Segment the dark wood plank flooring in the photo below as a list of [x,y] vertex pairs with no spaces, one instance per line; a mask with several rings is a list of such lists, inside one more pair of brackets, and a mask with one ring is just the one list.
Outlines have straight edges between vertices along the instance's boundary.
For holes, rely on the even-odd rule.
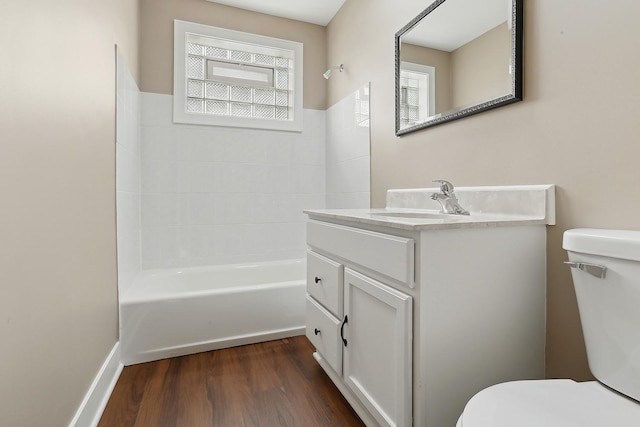
[[101,419],[99,427],[125,426],[148,427],[207,427],[211,426],[238,427],[296,427],[365,426],[311,355],[314,349],[305,336],[297,337],[179,357],[125,367],[118,381]]

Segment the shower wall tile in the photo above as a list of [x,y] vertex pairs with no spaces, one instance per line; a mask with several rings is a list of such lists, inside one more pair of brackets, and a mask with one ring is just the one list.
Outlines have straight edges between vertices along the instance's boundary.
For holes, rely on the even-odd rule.
[[141,204],[144,208],[141,212],[141,220],[143,224],[148,227],[177,226],[182,225],[185,220],[187,209],[185,206],[186,202],[186,197],[175,193],[169,194],[159,194],[141,194]]
[[[141,156],[146,161],[164,161],[168,162],[178,160],[178,145],[176,141],[175,130],[158,127],[145,126],[141,128]],[[149,143],[153,140],[153,144]]]
[[119,291],[122,292],[126,291],[133,281],[140,269],[140,195],[135,193],[123,192],[118,192],[116,200],[117,206],[117,221],[118,275]]
[[369,95],[369,85],[367,84],[349,96],[340,101],[327,110],[326,143],[326,208],[370,208],[370,139],[368,111]]
[[118,142],[116,145],[116,161],[117,165],[116,178],[116,190],[131,193],[139,193],[140,183],[140,169],[139,152],[134,148],[123,145]]
[[327,194],[326,201],[326,205],[335,207],[338,206],[345,209],[361,209],[365,206],[369,205],[370,201],[370,192],[355,192],[353,193],[333,193]]
[[140,92],[120,52],[117,50],[116,113],[116,196],[117,232],[118,289],[121,296],[128,289],[141,269],[140,251],[141,247],[140,190],[140,145],[139,141],[140,109]]
[[[280,138],[276,139],[272,138],[265,140],[265,145],[266,149],[265,156],[265,163],[269,165],[274,169],[278,169],[279,167],[288,165],[292,162],[297,163],[299,162],[292,156],[292,147],[299,144],[301,141],[293,141],[293,135],[289,136],[285,134],[285,138]],[[323,146],[325,144],[317,144],[317,140],[315,146],[319,145]]]
[[[210,138],[209,129],[205,128],[187,128],[178,128],[179,143],[176,143],[177,151],[177,155],[174,160],[190,162],[223,162],[225,151],[225,138],[220,135],[215,139]],[[147,142],[154,145],[154,140],[150,138]]]
[[303,210],[325,208],[325,145],[326,111],[304,110],[304,131],[299,133],[172,124],[171,118],[172,96],[141,93],[141,212],[142,216],[141,253],[143,268],[163,268],[278,260],[304,257],[306,248]]
[[325,187],[325,165],[294,165],[291,167],[290,180],[293,193],[311,194],[320,192],[324,193]]

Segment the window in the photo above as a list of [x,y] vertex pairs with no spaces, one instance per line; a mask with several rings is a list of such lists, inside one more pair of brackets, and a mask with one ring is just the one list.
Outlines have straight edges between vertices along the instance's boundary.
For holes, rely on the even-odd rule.
[[176,20],[174,24],[174,123],[184,123],[297,131],[302,131],[302,44],[289,41]]
[[355,111],[356,125],[362,127],[370,127],[369,112],[369,85],[366,85],[355,92]]
[[430,66],[405,62],[401,62],[400,75],[400,112],[401,128],[413,126],[417,124],[425,122],[428,117],[435,115],[435,68]]

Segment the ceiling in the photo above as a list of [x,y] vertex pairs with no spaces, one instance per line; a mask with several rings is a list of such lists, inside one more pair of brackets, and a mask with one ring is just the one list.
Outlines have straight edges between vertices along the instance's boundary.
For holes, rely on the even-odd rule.
[[450,52],[469,42],[477,37],[509,19],[511,12],[511,0],[484,0],[480,2],[476,0],[448,0],[431,12],[418,24],[401,38],[405,42]]
[[346,0],[207,0],[217,3],[234,7],[272,15],[325,26],[330,22]]
[[[476,0],[448,0],[428,15],[429,25],[419,25],[403,36],[403,41],[447,51],[452,51],[490,29],[505,21],[511,0],[484,0],[480,2]],[[208,1],[238,8],[315,24],[326,26],[342,6],[346,0],[206,0]],[[432,0],[403,0],[403,6],[407,11],[414,10],[416,15],[426,8]]]

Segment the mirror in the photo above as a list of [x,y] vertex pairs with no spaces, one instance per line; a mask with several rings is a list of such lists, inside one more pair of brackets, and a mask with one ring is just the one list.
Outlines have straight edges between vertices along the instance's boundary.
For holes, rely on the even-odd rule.
[[522,100],[522,0],[437,0],[395,34],[395,67],[396,135],[400,136],[415,131],[454,120],[518,101]]

